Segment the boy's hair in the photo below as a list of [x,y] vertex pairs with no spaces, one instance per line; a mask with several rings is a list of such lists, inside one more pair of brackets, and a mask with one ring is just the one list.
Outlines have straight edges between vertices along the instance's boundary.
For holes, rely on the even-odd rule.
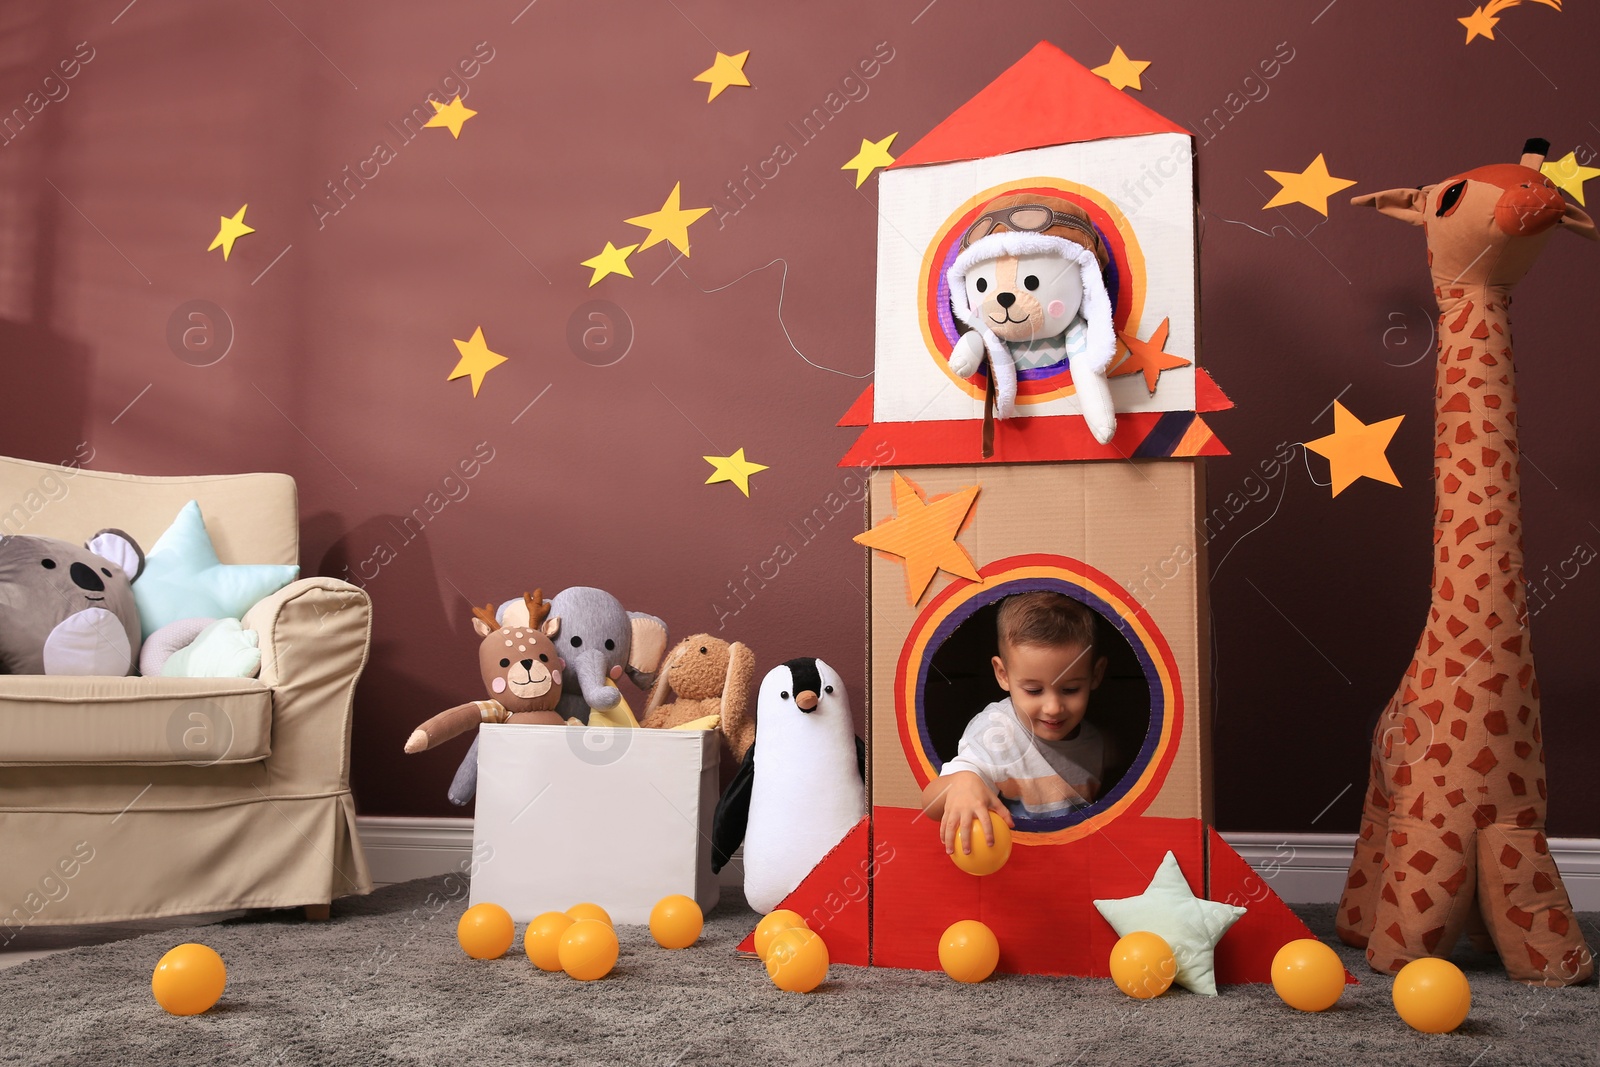
[[1093,656],[1095,644],[1095,614],[1080,602],[1060,593],[1041,590],[1010,595],[1003,600],[997,615],[997,629],[1002,652],[1010,645],[1027,645],[1056,647],[1071,644],[1082,645]]

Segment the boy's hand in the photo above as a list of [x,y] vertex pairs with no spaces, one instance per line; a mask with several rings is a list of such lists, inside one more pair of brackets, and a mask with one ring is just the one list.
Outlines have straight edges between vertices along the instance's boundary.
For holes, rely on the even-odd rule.
[[994,833],[992,823],[987,813],[996,812],[1008,827],[1014,827],[1013,817],[996,794],[978,774],[968,771],[961,771],[949,776],[950,782],[944,794],[943,815],[941,821],[940,836],[948,854],[953,854],[959,837],[963,855],[971,855],[971,830],[975,819],[980,824],[986,844],[992,847],[994,843]]

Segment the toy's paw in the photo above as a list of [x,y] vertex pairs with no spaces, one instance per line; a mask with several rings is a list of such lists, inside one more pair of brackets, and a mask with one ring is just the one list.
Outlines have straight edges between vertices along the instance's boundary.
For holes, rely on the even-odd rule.
[[962,378],[967,378],[976,373],[982,363],[985,351],[982,339],[976,332],[970,332],[962,335],[949,357],[949,365],[953,373]]
[[427,733],[420,728],[413,731],[404,746],[405,753],[412,754],[427,750],[431,744]]
[[1102,414],[1096,413],[1094,414],[1086,414],[1085,420],[1096,441],[1103,445],[1108,444],[1116,433],[1116,422],[1115,415],[1111,413]]

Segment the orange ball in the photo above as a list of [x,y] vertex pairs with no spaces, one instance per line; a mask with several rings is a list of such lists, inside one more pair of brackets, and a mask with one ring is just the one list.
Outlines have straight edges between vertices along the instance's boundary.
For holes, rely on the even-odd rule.
[[1271,976],[1274,989],[1286,1004],[1301,1011],[1314,1012],[1324,1011],[1338,1001],[1345,988],[1346,972],[1334,949],[1316,939],[1299,939],[1288,942],[1276,953],[1271,966]]
[[807,924],[804,918],[793,910],[779,909],[764,916],[757,925],[753,936],[755,952],[761,960],[766,961],[771,941],[782,931],[792,928],[806,928]]
[[226,986],[226,967],[220,955],[208,946],[196,943],[186,943],[175,947],[162,956],[152,975],[151,988],[157,1003],[173,1016],[190,1016],[204,1012],[217,1003]]
[[1124,993],[1136,999],[1149,999],[1162,995],[1171,985],[1176,974],[1176,961],[1168,942],[1157,934],[1145,931],[1138,931],[1124,936],[1115,944],[1110,955],[1109,967],[1113,981]]
[[457,935],[459,944],[469,957],[483,960],[499,958],[509,949],[514,940],[515,929],[513,921],[506,909],[497,904],[485,902],[472,906],[465,911],[458,922]]
[[994,846],[989,846],[986,842],[979,821],[975,819],[970,829],[971,854],[963,853],[963,835],[958,834],[954,852],[950,854],[951,858],[960,869],[974,875],[988,875],[997,871],[1008,861],[1012,847],[1012,837],[1010,829],[998,814],[989,812],[994,832]]
[[619,955],[619,943],[613,927],[596,919],[579,919],[571,924],[561,936],[558,952],[560,966],[570,977],[582,981],[592,981],[603,977],[611,971]]
[[827,949],[821,937],[807,928],[792,927],[780,931],[770,942],[765,962],[768,973],[775,985],[786,991],[804,993],[812,991],[826,979],[829,961]]
[[681,949],[690,946],[698,939],[703,928],[703,913],[697,902],[693,898],[680,894],[663,897],[652,909],[649,924],[651,934],[662,947],[669,949]]
[[982,982],[994,972],[999,960],[999,943],[993,931],[985,924],[976,920],[961,920],[948,927],[941,938],[938,951],[941,966],[952,979],[964,983]]
[[1471,992],[1469,982],[1459,968],[1444,959],[1420,958],[1405,965],[1396,976],[1392,990],[1393,1003],[1400,1017],[1412,1028],[1425,1033],[1449,1033],[1459,1027],[1469,1014],[1471,1003]]
[[574,920],[587,919],[592,919],[614,927],[614,923],[606,910],[598,904],[586,902],[575,905],[567,910],[566,914]]
[[544,912],[529,923],[524,935],[524,948],[529,960],[542,970],[552,972],[562,970],[559,958],[559,948],[561,937],[575,921],[563,912]]

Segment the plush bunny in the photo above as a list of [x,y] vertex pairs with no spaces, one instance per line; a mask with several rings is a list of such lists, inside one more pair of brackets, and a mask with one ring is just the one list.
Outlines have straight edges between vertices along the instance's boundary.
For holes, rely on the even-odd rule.
[[1043,195],[1019,194],[996,198],[963,235],[960,254],[947,272],[953,315],[971,329],[960,337],[948,361],[954,374],[970,378],[987,358],[994,381],[997,417],[1014,416],[1018,371],[1068,363],[1085,422],[1098,442],[1107,444],[1115,432],[1116,419],[1105,375],[1117,347],[1112,308],[1102,273],[1108,257],[1104,244],[1083,209],[1065,199]]
[[474,609],[474,629],[483,639],[479,650],[480,672],[491,699],[471,701],[439,713],[414,729],[403,748],[408,755],[424,751],[476,727],[480,722],[563,725],[563,718],[554,710],[562,694],[562,669],[566,666],[551,640],[559,633],[560,619],[548,616],[550,604],[542,600],[540,589],[525,595],[530,623],[526,627],[496,622],[493,605]]
[[696,634],[684,639],[672,650],[647,702],[642,727],[672,729],[715,718],[715,722],[706,721],[704,728],[720,728],[736,759],[742,759],[755,737],[755,726],[748,713],[749,693],[754,671],[754,656],[750,649],[740,643],[731,643],[707,634]]

